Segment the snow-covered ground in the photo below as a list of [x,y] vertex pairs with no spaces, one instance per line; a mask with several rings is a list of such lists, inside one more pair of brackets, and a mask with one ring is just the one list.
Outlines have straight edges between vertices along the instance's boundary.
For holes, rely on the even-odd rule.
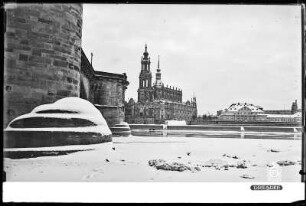
[[[299,170],[301,169],[301,140],[253,139],[225,138],[201,138],[179,137],[168,137],[133,136],[129,137],[113,137],[113,142],[92,145],[56,147],[44,148],[10,149],[5,151],[23,150],[30,151],[32,150],[41,151],[87,150],[60,156],[50,156],[22,159],[15,159],[5,158],[4,165],[7,181],[118,181],[165,181],[169,182],[176,181],[188,181],[192,182],[196,181],[211,182],[241,182],[245,181],[260,182],[272,181],[295,182],[300,182]],[[197,166],[200,170],[171,171],[159,170],[154,167],[148,165],[148,160],[162,159],[169,163],[175,162],[182,163],[188,166]],[[235,164],[244,161],[247,168],[228,167],[227,169],[215,167],[204,167],[209,163],[222,163]],[[279,166],[275,161],[288,160],[294,162],[294,165],[286,166]]]

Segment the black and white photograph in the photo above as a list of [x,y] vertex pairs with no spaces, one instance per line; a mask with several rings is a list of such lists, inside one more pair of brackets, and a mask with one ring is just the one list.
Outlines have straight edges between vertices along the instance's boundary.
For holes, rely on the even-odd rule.
[[303,38],[302,5],[240,5],[146,4],[26,3],[6,3],[4,7],[4,28],[3,147],[3,173],[6,182],[141,182],[263,183],[301,183],[302,156],[303,116],[302,80]]

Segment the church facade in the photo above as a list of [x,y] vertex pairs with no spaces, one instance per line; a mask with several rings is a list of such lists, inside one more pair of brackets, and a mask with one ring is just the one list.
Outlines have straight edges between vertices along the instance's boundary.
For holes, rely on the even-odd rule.
[[182,102],[182,90],[178,88],[165,86],[161,78],[161,71],[158,57],[158,62],[155,81],[152,81],[151,62],[147,49],[147,45],[145,45],[145,50],[141,59],[141,70],[139,76],[138,100],[137,102],[132,98],[126,103],[125,108],[125,119],[128,123],[133,124],[133,123],[140,124],[154,124],[163,123],[167,120],[184,120],[188,123],[197,116],[197,105],[195,96],[190,101]]

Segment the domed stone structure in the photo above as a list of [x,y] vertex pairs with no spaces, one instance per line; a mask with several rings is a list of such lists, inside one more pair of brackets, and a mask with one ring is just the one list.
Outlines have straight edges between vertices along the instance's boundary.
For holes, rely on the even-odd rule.
[[96,107],[88,101],[77,97],[67,97],[50,104],[44,104],[34,108],[31,112],[20,116],[11,121],[8,126],[4,131],[4,148],[17,148],[40,147],[60,146],[69,145],[81,145],[94,144],[112,141],[112,134],[105,119]]
[[129,124],[125,122],[120,122],[122,123],[117,124],[113,127],[110,128],[112,132],[113,135],[116,136],[130,136],[131,134],[131,130]]

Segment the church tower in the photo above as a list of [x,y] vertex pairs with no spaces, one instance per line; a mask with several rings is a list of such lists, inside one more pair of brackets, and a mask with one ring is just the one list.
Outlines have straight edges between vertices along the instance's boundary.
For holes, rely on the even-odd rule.
[[161,87],[162,86],[161,75],[160,65],[159,56],[158,57],[158,63],[156,76],[156,80],[155,84],[157,87]]
[[292,103],[291,110],[291,114],[295,114],[298,110],[297,100],[294,100],[296,101]]
[[145,45],[145,50],[142,57],[141,58],[141,71],[139,77],[138,99],[138,102],[142,102],[153,101],[153,97],[152,78],[152,74],[150,70],[150,63],[151,65],[149,54],[147,50],[147,45]]

